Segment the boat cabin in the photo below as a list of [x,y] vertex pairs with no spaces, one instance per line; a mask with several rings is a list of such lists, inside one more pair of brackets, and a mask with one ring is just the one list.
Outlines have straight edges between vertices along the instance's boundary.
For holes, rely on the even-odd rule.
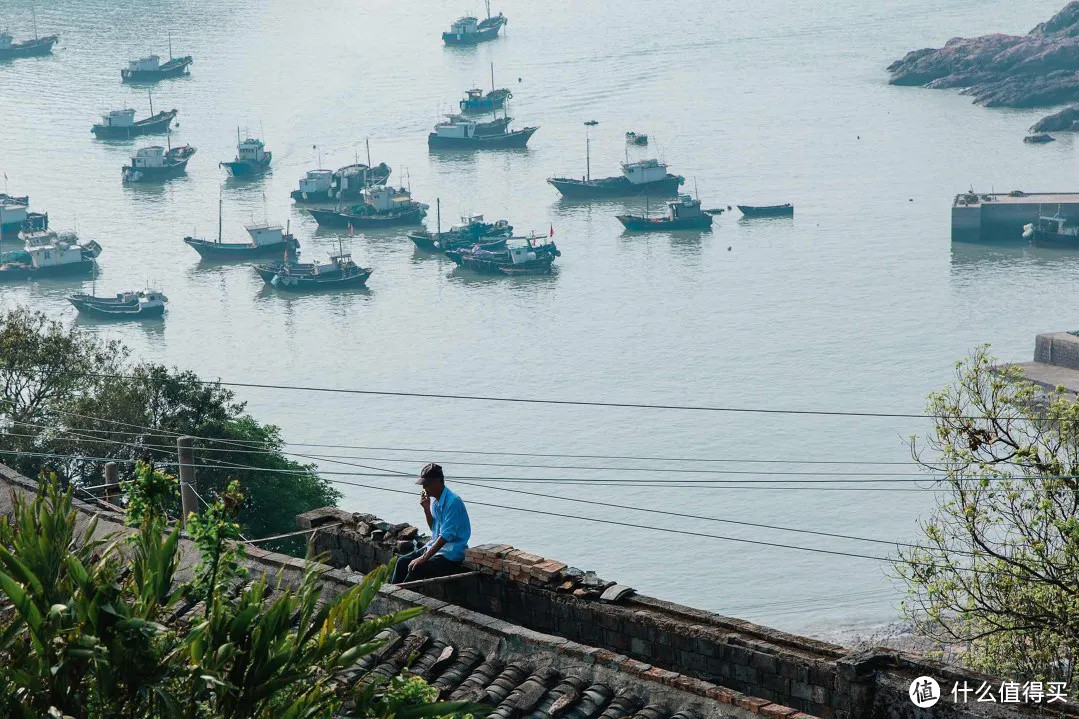
[[475,137],[476,133],[477,123],[468,121],[462,121],[452,120],[448,122],[438,124],[435,129],[437,136],[445,138],[456,139],[469,139]]
[[622,168],[623,174],[630,183],[637,185],[660,181],[666,177],[667,173],[667,165],[655,159],[649,159],[628,163],[623,163]]
[[264,144],[261,140],[249,138],[238,144],[238,152],[237,159],[241,162],[259,163],[263,162],[267,153],[264,150]]
[[668,202],[668,215],[671,220],[688,219],[698,217],[702,215],[700,201],[694,199],[688,195],[681,195],[677,200]]
[[136,60],[129,61],[128,68],[129,72],[154,72],[159,70],[160,66],[160,57],[157,55],[150,55],[150,56]]
[[21,226],[25,221],[27,216],[28,205],[13,198],[0,198],[0,226],[13,226],[17,225]]
[[261,224],[254,224],[245,227],[251,238],[253,246],[258,247],[283,243],[283,227],[279,225]]
[[523,264],[537,260],[537,255],[530,242],[525,242],[520,244],[507,245],[507,247],[512,264]]
[[365,204],[373,208],[376,212],[383,213],[392,212],[397,208],[411,203],[412,199],[410,193],[403,189],[397,189],[383,185],[369,188],[364,191]]
[[333,179],[337,190],[344,192],[352,189],[366,187],[369,183],[368,178],[372,170],[367,165],[359,164],[353,164],[341,168],[333,173]]
[[1058,215],[1048,217],[1040,216],[1035,224],[1036,229],[1040,232],[1049,234],[1075,237],[1079,235],[1079,225],[1068,218]]
[[160,168],[164,167],[165,153],[165,148],[161,146],[148,146],[150,147],[140,148],[132,159],[132,167],[136,169],[155,168]]
[[451,227],[451,231],[463,231],[473,226],[485,224],[484,215],[480,214],[481,215],[463,216],[460,217],[460,224]]
[[92,257],[97,257],[101,250],[97,243],[92,241],[83,246],[79,244],[77,236],[70,232],[60,233],[50,230],[24,234],[25,250],[30,256],[33,268],[39,269],[64,265],[84,261],[84,251],[88,251]]
[[463,35],[478,33],[478,26],[479,22],[477,18],[469,16],[465,16],[460,18],[452,24],[450,31],[452,34]]
[[331,187],[334,173],[330,170],[317,169],[308,171],[305,177],[299,181],[299,190],[303,193],[323,193],[329,191]]
[[12,45],[13,41],[13,36],[8,33],[4,31],[0,31],[0,50],[5,50],[9,49]]
[[134,124],[135,109],[130,109],[113,110],[102,116],[102,125],[106,127],[132,127]]

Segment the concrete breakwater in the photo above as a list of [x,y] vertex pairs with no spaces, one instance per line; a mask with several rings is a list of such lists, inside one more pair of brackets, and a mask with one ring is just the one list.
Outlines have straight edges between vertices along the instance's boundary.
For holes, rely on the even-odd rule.
[[972,241],[985,240],[1020,241],[1023,225],[1036,221],[1039,215],[1058,213],[1072,219],[1079,218],[1079,192],[1029,193],[1016,190],[1008,193],[961,193],[955,197],[951,212],[952,239]]

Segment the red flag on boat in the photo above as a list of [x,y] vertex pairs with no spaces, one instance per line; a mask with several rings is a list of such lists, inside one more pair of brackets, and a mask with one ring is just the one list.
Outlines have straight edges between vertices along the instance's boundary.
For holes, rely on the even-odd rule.
[[553,223],[550,227],[549,237],[553,237],[554,236]]

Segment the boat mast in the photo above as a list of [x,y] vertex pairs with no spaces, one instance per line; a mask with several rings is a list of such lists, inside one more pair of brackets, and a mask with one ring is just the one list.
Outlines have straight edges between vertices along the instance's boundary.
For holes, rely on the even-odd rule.
[[493,93],[495,89],[494,75],[493,66],[493,62],[490,63],[491,81],[491,89]]
[[170,58],[170,61],[174,59],[173,54],[173,52],[171,42],[171,32],[169,32],[168,35],[168,42]]
[[367,164],[370,169],[371,166],[371,161],[369,137],[365,138],[367,158]]
[[150,108],[150,114],[152,118],[154,114],[152,102],[152,94],[148,89],[148,93]]
[[596,120],[585,121],[586,131],[586,177],[589,182],[590,180],[590,137],[589,128],[598,124]]
[[37,27],[36,22],[36,4],[32,4],[31,8],[32,10],[32,19],[34,32],[35,40],[39,39]]
[[485,0],[486,10],[487,14],[487,18],[489,19],[491,18],[490,5],[490,0]]
[[440,198],[436,198],[436,238],[441,235],[440,222]]
[[221,190],[219,188],[219,230],[217,239],[217,243],[221,245],[222,239],[222,207],[223,203]]

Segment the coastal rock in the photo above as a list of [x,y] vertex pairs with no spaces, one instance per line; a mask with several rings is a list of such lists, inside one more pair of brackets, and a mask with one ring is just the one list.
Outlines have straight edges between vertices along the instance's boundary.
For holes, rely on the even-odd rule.
[[1073,0],[1052,18],[1032,29],[1026,36],[1016,36],[997,33],[973,38],[952,38],[941,48],[926,48],[913,51],[889,66],[891,84],[932,88],[960,88],[981,105],[1023,108],[1048,106],[1079,100],[1079,0]]
[[1032,144],[1043,144],[1055,141],[1055,138],[1046,133],[1029,135],[1023,139],[1025,143]]
[[1031,126],[1030,133],[1043,133],[1065,131],[1079,131],[1079,105],[1075,105],[1048,116]]

